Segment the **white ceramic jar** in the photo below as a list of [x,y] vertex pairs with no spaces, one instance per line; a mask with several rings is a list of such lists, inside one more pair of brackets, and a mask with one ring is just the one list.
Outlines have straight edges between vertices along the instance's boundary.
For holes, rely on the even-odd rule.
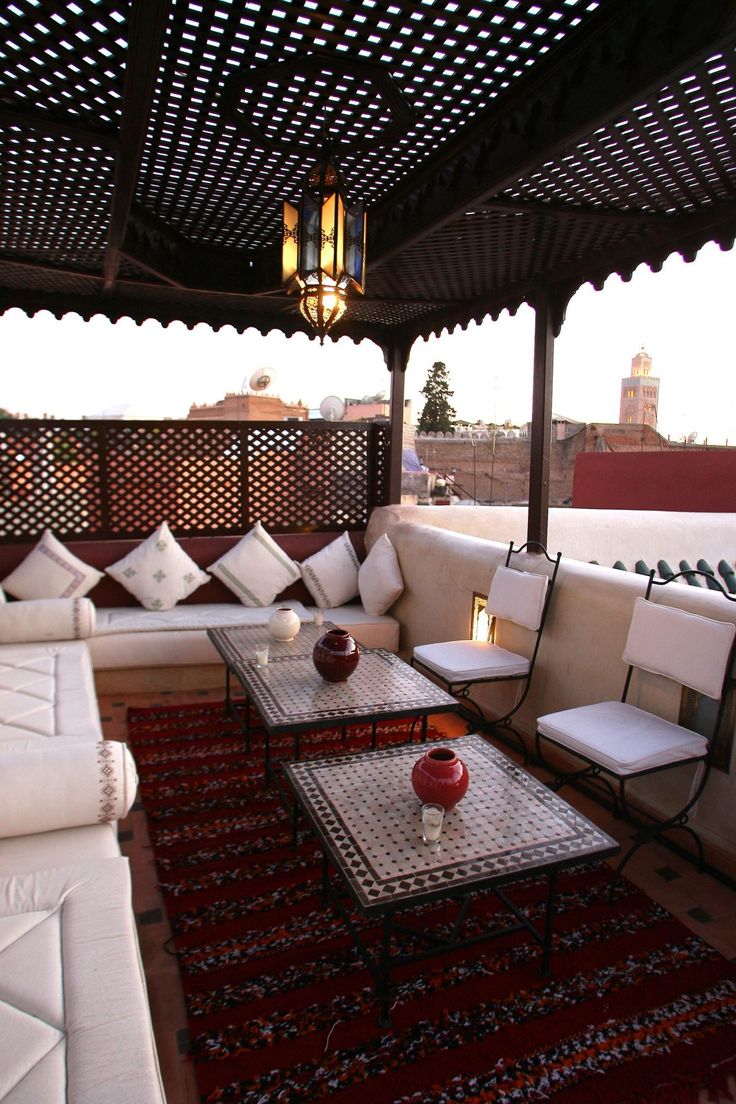
[[292,640],[299,632],[301,624],[298,614],[292,609],[288,607],[279,607],[272,615],[268,624],[269,631],[274,640],[286,642]]

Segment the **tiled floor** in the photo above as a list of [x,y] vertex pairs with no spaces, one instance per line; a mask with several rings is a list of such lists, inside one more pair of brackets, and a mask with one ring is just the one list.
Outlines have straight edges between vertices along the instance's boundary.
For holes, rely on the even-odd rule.
[[[120,827],[121,848],[131,861],[134,903],[152,1014],[168,1104],[200,1104],[191,1064],[186,1057],[187,1041],[186,1015],[176,959],[166,947],[171,933],[158,889],[143,807],[138,801]],[[654,844],[641,849],[627,867],[627,877],[728,958],[736,960],[736,892],[708,874],[698,874],[694,866],[664,847]],[[220,700],[221,691],[204,691],[197,693],[148,694],[121,698],[101,695],[100,704],[106,738],[125,739],[127,706],[170,705],[206,698]],[[568,788],[563,795],[583,813],[623,843],[630,831],[593,801]],[[466,732],[465,724],[453,715],[433,719],[448,731]],[[722,1100],[736,1101],[736,1085],[730,1086],[733,1095]],[[710,1098],[703,1094],[700,1104],[710,1104]]]

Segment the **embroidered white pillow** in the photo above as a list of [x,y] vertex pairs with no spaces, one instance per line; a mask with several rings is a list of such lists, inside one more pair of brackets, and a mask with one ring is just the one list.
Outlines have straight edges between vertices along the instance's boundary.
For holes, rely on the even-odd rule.
[[299,565],[293,561],[257,521],[251,530],[231,549],[207,569],[225,584],[246,607],[261,607],[270,605],[287,586],[299,580],[301,574]]
[[83,597],[103,578],[103,573],[85,563],[73,554],[47,529],[43,533],[39,541],[18,566],[3,581],[3,588],[15,598],[23,600]]
[[360,566],[358,574],[358,583],[361,600],[366,613],[375,616],[384,614],[403,591],[404,586],[397,555],[388,535],[384,533],[377,539],[365,560]]
[[209,576],[188,555],[177,542],[164,521],[155,532],[123,558],[107,568],[106,572],[136,598],[144,608],[152,610],[169,610],[209,580]]
[[360,563],[347,531],[301,563],[303,581],[319,608],[334,608],[348,602],[359,594],[358,575]]

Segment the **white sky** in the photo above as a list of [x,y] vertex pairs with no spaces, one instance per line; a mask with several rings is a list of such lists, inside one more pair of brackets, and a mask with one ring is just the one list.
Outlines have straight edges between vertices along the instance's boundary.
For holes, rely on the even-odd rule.
[[[73,418],[96,415],[121,404],[129,417],[185,417],[191,402],[212,402],[244,387],[254,370],[268,366],[275,373],[274,391],[287,401],[302,401],[314,408],[327,394],[356,398],[390,388],[381,352],[368,341],[357,346],[347,339],[321,347],[301,334],[289,339],[276,332],[265,337],[252,330],[240,335],[228,326],[216,333],[201,325],[190,331],[179,322],[166,328],[151,320],[139,327],[127,319],[113,325],[100,316],[87,323],[72,315],[58,321],[44,311],[31,320],[17,309],[0,316],[3,373],[0,379],[0,406],[12,412]],[[599,293],[586,285],[572,299],[555,352],[554,413],[585,421],[618,421],[620,380],[629,373],[631,360],[643,344],[653,359],[653,374],[661,378],[658,429],[675,440],[696,431],[699,442],[736,444],[735,368],[736,250],[725,253],[708,244],[691,265],[673,256],[656,275],[642,265],[628,284],[613,276]],[[414,345],[407,372],[406,397],[412,400],[415,421],[424,401],[419,393],[434,360],[447,363],[458,416],[470,420],[525,422],[531,415],[533,311],[523,306],[514,318],[507,316]]]

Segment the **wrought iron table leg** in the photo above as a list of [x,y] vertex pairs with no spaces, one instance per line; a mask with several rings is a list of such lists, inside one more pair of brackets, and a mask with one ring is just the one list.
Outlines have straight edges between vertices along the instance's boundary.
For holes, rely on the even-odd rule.
[[551,871],[548,877],[548,886],[543,941],[543,951],[541,971],[542,975],[546,977],[550,975],[550,963],[551,959],[553,926],[557,895],[557,871]]
[[379,1027],[386,1029],[391,1026],[391,1003],[390,978],[392,929],[391,924],[392,916],[388,913],[383,920],[383,932],[381,950],[375,981],[380,1004],[378,1023]]
[[250,703],[247,693],[244,700],[245,716],[245,734],[246,752],[250,754],[251,748],[251,716]]
[[373,719],[371,729],[371,749],[375,751],[377,744],[377,722]]
[[427,738],[428,722],[428,714],[423,714],[421,722],[421,728],[420,739],[422,744],[426,743]]
[[321,899],[323,907],[327,907],[329,900],[329,890],[328,886],[329,880],[329,868],[327,851],[323,850],[322,853],[322,878]]
[[231,705],[231,700],[230,681],[231,675],[229,666],[226,665],[225,672],[225,716],[228,717],[232,716]]

